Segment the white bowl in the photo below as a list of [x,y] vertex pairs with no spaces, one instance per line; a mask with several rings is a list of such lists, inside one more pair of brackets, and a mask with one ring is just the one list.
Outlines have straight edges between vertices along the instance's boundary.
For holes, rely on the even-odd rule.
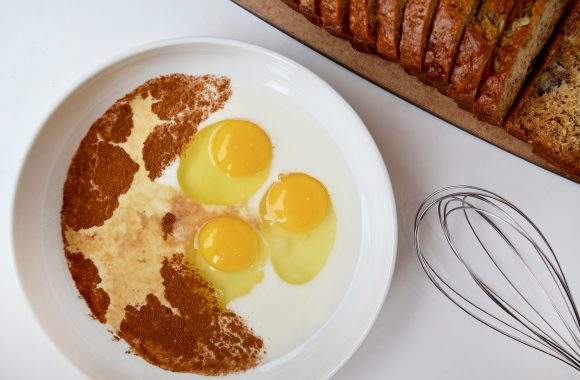
[[71,91],[48,118],[31,146],[20,176],[13,211],[13,232],[15,260],[22,287],[33,312],[49,337],[68,359],[89,377],[101,379],[128,379],[195,378],[195,375],[171,373],[150,365],[140,358],[124,353],[126,346],[113,342],[105,326],[89,318],[87,305],[79,297],[66,265],[60,234],[60,210],[62,203],[62,187],[71,158],[89,127],[114,101],[152,77],[171,72],[224,74],[278,90],[313,116],[326,131],[344,156],[358,194],[359,220],[350,221],[362,226],[357,265],[346,294],[331,317],[312,338],[288,354],[248,372],[230,377],[259,379],[306,378],[320,379],[330,377],[348,360],[365,338],[379,313],[388,290],[395,264],[397,228],[394,198],[387,171],[377,148],[361,120],[340,95],[313,73],[293,61],[265,49],[236,41],[211,38],[190,38],[154,43],[131,51],[103,66]]

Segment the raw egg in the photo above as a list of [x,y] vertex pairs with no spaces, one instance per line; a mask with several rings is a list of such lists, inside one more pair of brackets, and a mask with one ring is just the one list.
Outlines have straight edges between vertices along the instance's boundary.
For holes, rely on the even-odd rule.
[[267,255],[267,251],[261,236],[250,224],[238,217],[225,215],[213,218],[202,225],[197,232],[193,242],[188,249],[187,258],[189,263],[200,272],[205,279],[211,283],[216,290],[218,299],[222,306],[226,305],[232,300],[249,293],[255,285],[261,282],[263,278],[263,269]]
[[260,203],[260,212],[262,223],[262,233],[268,245],[273,266],[278,275],[285,281],[292,284],[303,284],[312,280],[322,270],[334,243],[336,228],[336,218],[328,191],[320,181],[304,173],[291,173],[279,176],[277,181],[270,186]]
[[247,120],[235,119],[226,119],[206,127],[198,132],[185,148],[180,161],[177,174],[180,187],[191,199],[204,204],[221,205],[231,205],[245,200],[254,194],[263,184],[268,176],[272,157],[272,146],[269,136],[257,125]]

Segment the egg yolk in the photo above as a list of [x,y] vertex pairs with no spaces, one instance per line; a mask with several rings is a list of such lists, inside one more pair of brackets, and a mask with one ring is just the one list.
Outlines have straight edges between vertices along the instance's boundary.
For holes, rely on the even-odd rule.
[[258,126],[248,121],[237,119],[225,119],[200,129],[188,143],[180,157],[177,173],[177,178],[180,186],[186,195],[197,202],[209,205],[232,205],[243,201],[251,197],[264,183],[269,176],[272,153],[272,147],[268,135]]
[[329,196],[327,190],[321,182],[314,178],[302,173],[292,173],[285,175],[280,175],[278,181],[272,184],[262,202],[262,214],[266,221],[279,223],[284,228],[293,232],[304,232],[312,229],[318,225],[324,218],[327,212],[329,205]]
[[242,120],[230,120],[230,122],[222,126],[213,139],[212,146],[212,154],[217,166],[225,173],[237,177],[246,177],[257,173],[266,167],[271,160],[272,150],[272,146],[268,135],[257,125],[248,121]]
[[236,217],[230,216],[222,216],[213,219],[206,223],[199,232],[198,239],[198,250],[206,262],[214,268],[224,272],[236,272],[244,269],[255,261],[259,247],[259,242],[257,234],[253,228],[246,222]]

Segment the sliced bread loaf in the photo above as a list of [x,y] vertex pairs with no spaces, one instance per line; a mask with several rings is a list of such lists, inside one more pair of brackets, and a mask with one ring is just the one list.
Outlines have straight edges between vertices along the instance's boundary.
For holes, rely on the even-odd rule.
[[409,72],[416,75],[421,74],[423,70],[423,64],[425,52],[425,48],[428,40],[431,24],[438,0],[408,0],[406,4],[404,14],[399,45],[399,54],[400,64]]
[[319,0],[298,0],[299,11],[308,19],[312,22],[317,25],[321,25],[320,13],[319,4]]
[[476,11],[479,4],[479,0],[440,0],[434,17],[428,42],[423,66],[425,78],[433,85],[437,87],[445,87],[448,81],[455,61],[456,53],[464,31],[467,25]]
[[517,2],[508,19],[507,25],[500,39],[490,63],[486,69],[475,101],[473,105],[473,110],[480,119],[497,125],[501,125],[521,87],[531,67],[532,62],[538,54],[551,34],[554,27],[564,10],[567,0],[525,0]]
[[322,24],[326,30],[332,34],[345,39],[348,35],[348,0],[320,0],[320,11]]
[[372,53],[376,52],[376,5],[375,0],[349,0],[349,23],[350,31],[352,35],[351,42],[354,48],[365,53]]
[[399,45],[401,26],[403,19],[405,5],[408,0],[377,0],[377,50],[378,54],[387,59],[394,61],[398,61],[399,57]]
[[565,169],[572,175],[580,175],[580,1],[574,1],[567,15],[557,33],[552,40],[544,60],[523,92],[506,121],[506,128],[508,132],[532,144],[536,152],[554,162]]
[[445,92],[465,108],[470,107],[474,101],[482,76],[503,31],[508,17],[515,4],[515,0],[483,0],[477,12],[466,29],[459,47],[448,86]]

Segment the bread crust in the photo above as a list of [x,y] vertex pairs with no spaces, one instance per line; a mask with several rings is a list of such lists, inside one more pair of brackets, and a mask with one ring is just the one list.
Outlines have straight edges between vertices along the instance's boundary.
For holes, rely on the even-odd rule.
[[348,19],[348,0],[320,0],[320,7],[321,21],[323,26],[329,33],[342,38],[348,38],[349,34]]
[[479,118],[491,123],[497,124],[499,120],[499,100],[503,92],[506,81],[517,58],[518,53],[522,47],[528,40],[533,28],[537,23],[541,12],[549,0],[518,0],[515,5],[510,15],[505,29],[499,41],[492,58],[486,68],[477,96],[473,105],[473,110]]
[[398,61],[399,57],[399,45],[401,26],[404,14],[404,8],[407,0],[377,0],[377,53],[384,58],[394,61]]
[[434,17],[425,55],[424,64],[424,73],[426,78],[436,87],[441,87],[446,85],[452,72],[456,54],[465,28],[477,9],[480,0],[440,0]]
[[431,24],[438,0],[408,0],[405,8],[403,21],[401,31],[401,37],[399,45],[399,59],[402,66],[410,73],[416,75],[420,75],[423,71],[423,62],[425,53],[425,49],[429,36]]
[[483,0],[477,12],[466,29],[461,40],[450,79],[449,86],[445,89],[445,93],[450,96],[463,107],[470,107],[474,100],[486,67],[504,29],[508,16],[515,5],[515,0]]
[[376,52],[376,5],[375,0],[349,0],[349,23],[350,31],[352,35],[351,39],[351,43],[354,48],[365,53],[372,54]]

